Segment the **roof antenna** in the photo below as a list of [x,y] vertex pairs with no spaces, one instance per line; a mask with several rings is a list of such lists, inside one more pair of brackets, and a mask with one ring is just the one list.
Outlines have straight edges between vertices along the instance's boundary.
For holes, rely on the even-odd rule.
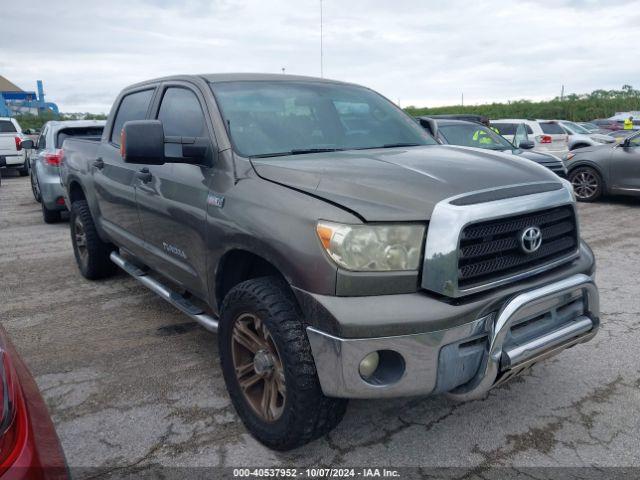
[[[236,186],[239,181],[238,174],[237,176],[236,162],[235,153],[233,148],[231,148],[232,162],[233,170],[234,186],[235,184]],[[228,118],[226,122],[227,123],[227,127],[229,139],[231,139],[231,132],[230,121]]]

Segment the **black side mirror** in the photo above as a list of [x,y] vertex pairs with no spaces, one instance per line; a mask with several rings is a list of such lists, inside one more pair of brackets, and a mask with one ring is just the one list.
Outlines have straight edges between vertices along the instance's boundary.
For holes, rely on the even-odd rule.
[[22,149],[28,150],[36,148],[32,139],[23,139],[20,143]]
[[123,161],[127,163],[133,163],[155,165],[160,165],[165,163],[164,141],[164,129],[161,121],[157,120],[138,120],[125,122],[122,130],[121,139],[121,149]]
[[525,150],[529,150],[534,148],[535,147],[535,143],[533,141],[529,140],[524,140],[519,143],[518,148]]

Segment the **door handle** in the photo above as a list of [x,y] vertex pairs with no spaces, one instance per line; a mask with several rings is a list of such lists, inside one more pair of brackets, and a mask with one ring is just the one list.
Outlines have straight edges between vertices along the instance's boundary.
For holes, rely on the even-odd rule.
[[104,168],[105,164],[102,158],[100,157],[93,162],[93,166],[100,170]]
[[137,176],[143,183],[147,183],[151,181],[152,179],[152,175],[149,170],[148,168],[144,167],[138,171]]

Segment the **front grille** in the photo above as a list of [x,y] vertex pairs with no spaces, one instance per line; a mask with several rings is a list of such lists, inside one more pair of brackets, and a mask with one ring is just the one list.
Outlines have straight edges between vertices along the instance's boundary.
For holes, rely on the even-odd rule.
[[[569,206],[559,207],[501,219],[472,224],[464,228],[461,235],[458,265],[458,286],[462,289],[490,282],[544,265],[567,256],[576,251],[578,244],[576,219],[573,208]],[[534,226],[540,227],[542,234],[542,244],[535,253],[527,254],[521,249],[520,237],[524,229]]]

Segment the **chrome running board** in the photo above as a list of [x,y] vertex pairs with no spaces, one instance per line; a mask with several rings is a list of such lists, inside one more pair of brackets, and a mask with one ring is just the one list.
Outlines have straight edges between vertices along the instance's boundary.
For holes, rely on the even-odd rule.
[[165,300],[197,322],[207,330],[215,333],[218,329],[218,320],[212,316],[206,313],[183,296],[173,291],[155,279],[148,275],[149,274],[123,258],[114,250],[110,255],[111,261],[145,286]]

